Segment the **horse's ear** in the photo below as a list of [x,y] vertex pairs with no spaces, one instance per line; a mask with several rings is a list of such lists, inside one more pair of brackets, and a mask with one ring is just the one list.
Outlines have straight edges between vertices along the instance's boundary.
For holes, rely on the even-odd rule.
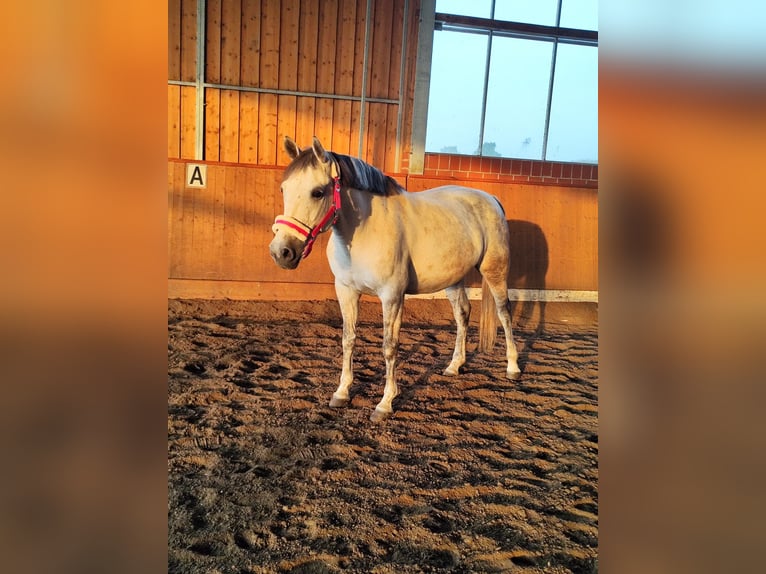
[[285,151],[289,155],[291,159],[295,159],[299,154],[301,150],[295,142],[289,136],[285,136],[283,144]]
[[322,163],[328,163],[327,153],[321,143],[319,139],[314,135],[312,146],[313,151],[318,160]]

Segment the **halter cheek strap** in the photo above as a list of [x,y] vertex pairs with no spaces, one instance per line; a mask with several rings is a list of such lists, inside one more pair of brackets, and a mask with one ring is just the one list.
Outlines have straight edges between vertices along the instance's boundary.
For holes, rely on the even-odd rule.
[[332,204],[320,222],[313,228],[292,217],[284,215],[278,215],[272,228],[273,232],[276,233],[278,225],[283,225],[306,239],[302,254],[302,258],[307,258],[313,247],[314,242],[319,235],[326,231],[336,223],[341,206],[340,187],[341,189],[340,177],[337,173],[337,166],[333,163],[333,195]]

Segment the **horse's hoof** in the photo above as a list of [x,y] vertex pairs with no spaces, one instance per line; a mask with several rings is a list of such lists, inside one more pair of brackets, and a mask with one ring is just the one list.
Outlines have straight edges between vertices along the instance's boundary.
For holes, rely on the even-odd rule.
[[382,422],[389,418],[392,414],[392,412],[383,411],[375,409],[370,417],[370,420],[375,423]]
[[340,399],[333,396],[329,404],[330,408],[340,408],[348,406],[350,402],[350,399],[346,398],[344,399]]
[[514,371],[510,372],[507,372],[506,377],[510,380],[517,380],[519,379],[521,375],[521,371]]
[[445,376],[455,376],[459,374],[459,369],[453,369],[449,367],[447,367],[443,372],[444,377]]

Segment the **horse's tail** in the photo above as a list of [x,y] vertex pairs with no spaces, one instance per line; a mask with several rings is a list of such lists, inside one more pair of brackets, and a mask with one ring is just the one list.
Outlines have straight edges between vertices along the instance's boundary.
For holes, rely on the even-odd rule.
[[495,301],[487,282],[483,277],[482,282],[482,288],[481,311],[479,327],[479,352],[484,352],[491,351],[494,346],[497,332],[497,314]]

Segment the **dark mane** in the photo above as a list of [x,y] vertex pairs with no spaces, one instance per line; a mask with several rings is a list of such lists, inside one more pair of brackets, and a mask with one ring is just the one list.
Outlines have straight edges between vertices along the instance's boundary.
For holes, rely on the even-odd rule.
[[369,191],[374,194],[386,196],[402,193],[403,189],[392,177],[386,175],[378,169],[357,158],[335,153],[329,153],[339,165],[341,173],[341,181],[344,186],[348,186],[356,189]]
[[[391,177],[386,175],[378,169],[357,158],[331,152],[327,152],[336,161],[340,169],[342,185],[361,190],[365,190],[371,193],[385,196],[399,194],[405,190]],[[319,162],[310,146],[301,151],[297,157],[288,165],[283,174],[283,182],[295,172],[300,170],[319,167]]]

